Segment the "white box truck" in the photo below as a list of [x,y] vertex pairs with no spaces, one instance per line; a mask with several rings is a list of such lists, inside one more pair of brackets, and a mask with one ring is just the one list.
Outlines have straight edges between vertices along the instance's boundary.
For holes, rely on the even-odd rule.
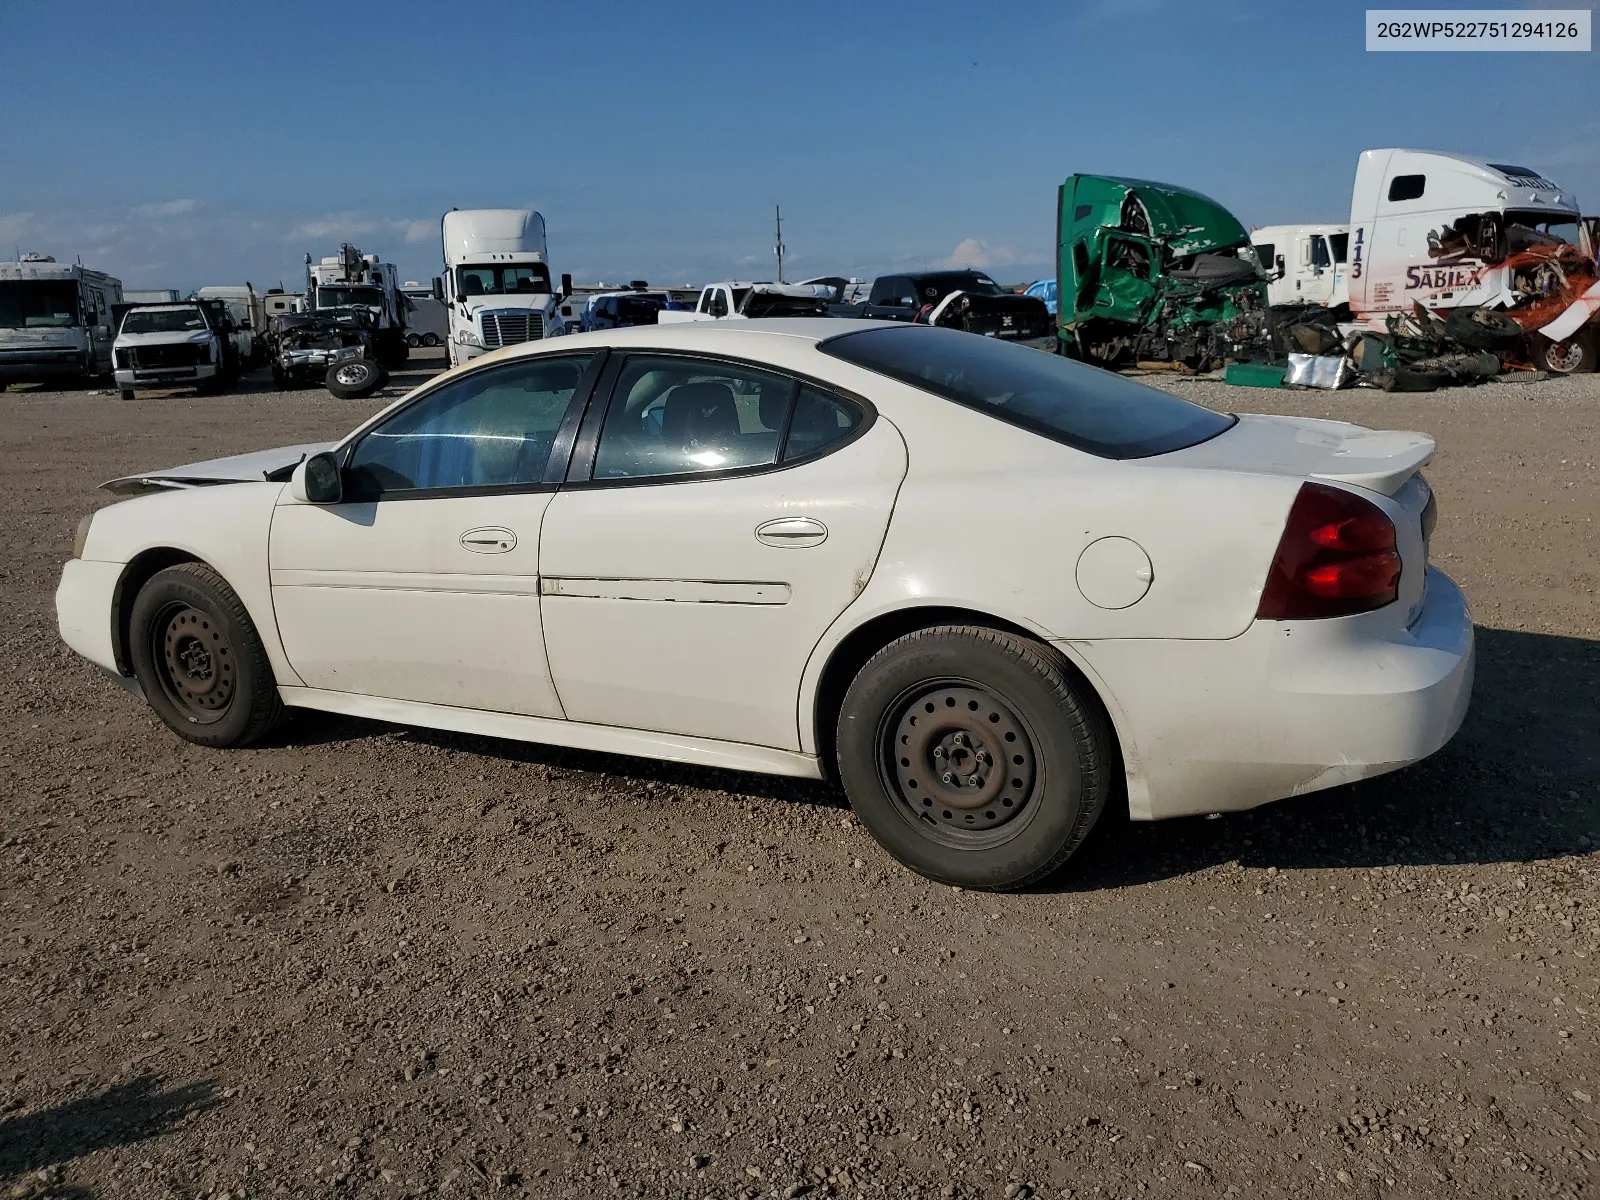
[[456,366],[502,346],[536,340],[562,332],[565,326],[557,307],[571,292],[571,276],[563,275],[559,295],[552,286],[544,220],[537,211],[514,209],[453,209],[442,216],[441,231],[445,273],[433,292],[447,308],[449,364]]
[[51,255],[22,254],[16,262],[0,262],[0,388],[11,382],[41,382],[53,379],[98,380],[112,371],[112,306],[123,303],[120,280],[77,264],[57,263]]

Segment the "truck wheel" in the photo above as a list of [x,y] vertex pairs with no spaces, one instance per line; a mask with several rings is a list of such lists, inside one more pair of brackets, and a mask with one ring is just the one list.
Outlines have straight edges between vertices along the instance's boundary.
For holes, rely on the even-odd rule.
[[1600,332],[1593,327],[1582,329],[1571,338],[1557,343],[1537,333],[1532,339],[1532,347],[1535,364],[1541,369],[1564,375],[1592,372],[1596,370],[1597,349],[1600,345]]
[[422,339],[423,345],[429,348],[436,348],[440,343],[439,336],[431,332],[424,335]]
[[387,381],[387,371],[377,363],[370,360],[361,359],[338,364],[329,368],[325,377],[325,386],[336,397],[348,399],[362,399],[370,396],[382,388]]
[[154,574],[134,598],[130,622],[132,667],[153,710],[177,735],[200,745],[221,748],[244,746],[262,737],[281,719],[283,709],[266,651],[240,598],[218,574],[201,563],[189,561]]
[[1445,321],[1445,332],[1448,337],[1471,349],[1488,350],[1506,349],[1518,342],[1523,336],[1523,330],[1510,316],[1501,311],[1473,306],[1451,309]]
[[1012,890],[1041,879],[1062,864],[1083,842],[1115,788],[1116,754],[1108,723],[1095,698],[1083,694],[1063,662],[1043,646],[1012,634],[975,626],[943,626],[912,632],[882,649],[862,668],[845,695],[837,725],[838,768],[851,805],[881,846],[906,866],[937,881],[985,890]]
[[406,342],[407,346],[414,349],[418,347],[422,344],[422,340],[420,336],[414,333],[406,334]]

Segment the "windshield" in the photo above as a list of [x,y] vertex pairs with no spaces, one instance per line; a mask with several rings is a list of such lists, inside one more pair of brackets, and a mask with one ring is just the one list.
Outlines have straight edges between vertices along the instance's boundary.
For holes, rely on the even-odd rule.
[[325,285],[318,287],[316,294],[316,303],[318,308],[326,308],[360,306],[379,308],[383,307],[383,294],[381,289],[361,286],[353,287],[347,286]]
[[201,312],[196,308],[132,310],[125,315],[121,330],[125,334],[176,333],[205,330],[207,325]]
[[0,280],[0,328],[59,327],[78,324],[78,284],[71,280]]
[[824,352],[1073,447],[1104,458],[1127,459],[1162,454],[1203,442],[1229,428],[1236,420],[1112,373],[1030,348],[954,330],[904,325],[833,336],[818,346]]
[[457,270],[458,291],[461,295],[548,294],[552,291],[548,266],[539,264],[461,266]]
[[1579,231],[1577,217],[1568,215],[1554,216],[1548,213],[1532,212],[1507,212],[1506,217],[1507,225],[1519,225],[1575,246],[1579,240]]
[[957,273],[921,276],[913,279],[920,298],[925,301],[935,301],[954,291],[963,291],[970,294],[992,296],[1008,294],[987,276],[963,272]]

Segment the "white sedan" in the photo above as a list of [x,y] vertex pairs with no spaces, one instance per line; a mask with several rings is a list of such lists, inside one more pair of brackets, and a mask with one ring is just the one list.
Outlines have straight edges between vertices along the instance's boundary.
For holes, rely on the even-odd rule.
[[1434,451],[1430,437],[1319,420],[1221,415],[1085,364],[965,333],[889,322],[802,320],[633,327],[508,348],[436,377],[338,442],[223,459],[111,482],[130,498],[84,518],[56,597],[66,643],[138,692],[179,736],[212,748],[249,744],[296,706],[463,732],[761,772],[838,779],[863,822],[900,862],[941,881],[991,890],[1024,886],[1062,864],[1112,802],[1139,820],[1240,809],[1393,770],[1439,750],[1463,720],[1473,675],[1473,628],[1461,591],[1427,562],[1435,504],[1419,471]]

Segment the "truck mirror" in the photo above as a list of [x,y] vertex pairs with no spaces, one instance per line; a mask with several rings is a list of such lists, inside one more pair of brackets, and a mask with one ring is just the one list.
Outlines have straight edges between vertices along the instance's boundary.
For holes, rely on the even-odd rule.
[[442,302],[444,301],[443,281],[439,276],[432,279],[432,295],[435,300]]
[[573,282],[571,274],[567,273],[563,273],[560,278],[561,288],[561,294],[564,299],[572,294],[573,286]]

